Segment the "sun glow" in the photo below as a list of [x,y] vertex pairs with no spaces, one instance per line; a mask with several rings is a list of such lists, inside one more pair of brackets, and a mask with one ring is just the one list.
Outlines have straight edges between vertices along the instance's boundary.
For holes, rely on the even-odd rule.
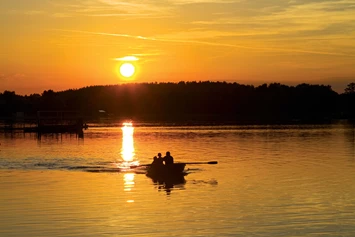
[[121,65],[119,70],[121,75],[126,78],[132,77],[133,76],[135,72],[135,68],[133,64],[131,63],[126,62]]

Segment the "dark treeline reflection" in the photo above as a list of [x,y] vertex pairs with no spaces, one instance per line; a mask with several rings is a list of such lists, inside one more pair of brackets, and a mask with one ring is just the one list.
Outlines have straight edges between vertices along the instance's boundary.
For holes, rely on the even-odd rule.
[[88,117],[96,117],[99,110],[104,110],[111,116],[116,116],[137,119],[168,121],[224,121],[247,122],[287,122],[292,121],[315,122],[326,121],[330,119],[353,119],[355,111],[355,83],[350,83],[341,95],[334,91],[330,86],[322,85],[300,84],[296,86],[289,86],[278,83],[266,84],[256,86],[222,82],[207,82],[149,83],[102,86],[92,86],[79,89],[56,92],[48,89],[41,94],[34,94],[23,96],[18,95],[14,92],[6,91],[0,94],[0,117],[11,117],[15,112],[24,112],[25,116],[35,115],[38,110],[54,110],[77,111]]

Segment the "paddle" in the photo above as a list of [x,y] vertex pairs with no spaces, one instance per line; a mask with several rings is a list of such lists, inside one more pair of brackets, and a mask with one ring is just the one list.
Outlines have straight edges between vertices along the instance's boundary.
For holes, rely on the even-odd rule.
[[134,168],[146,166],[151,166],[151,164],[142,164],[138,165],[130,166],[130,168]]
[[[207,162],[178,162],[174,164],[218,164],[218,161],[211,161]],[[134,168],[146,166],[151,166],[151,164],[139,164],[141,165],[130,166],[130,168]]]
[[178,162],[180,165],[181,163],[184,164],[218,164],[218,162],[216,161],[210,161],[208,162],[180,162],[182,163]]

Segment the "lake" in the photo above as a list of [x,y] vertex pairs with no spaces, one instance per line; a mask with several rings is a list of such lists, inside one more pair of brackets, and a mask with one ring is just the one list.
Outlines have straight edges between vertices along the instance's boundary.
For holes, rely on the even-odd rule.
[[[84,131],[83,139],[74,134],[50,134],[39,137],[32,133],[0,133],[0,236],[193,236],[355,236],[355,128],[351,125],[339,123],[328,125],[229,126],[161,126],[154,124],[136,126],[127,132],[120,126],[106,126],[98,123]],[[187,165],[188,173],[184,182],[172,185],[158,184],[144,174],[144,170],[131,170],[123,167],[132,163],[149,164],[158,152],[164,153],[170,151],[176,162],[195,162],[218,161],[217,165]]]

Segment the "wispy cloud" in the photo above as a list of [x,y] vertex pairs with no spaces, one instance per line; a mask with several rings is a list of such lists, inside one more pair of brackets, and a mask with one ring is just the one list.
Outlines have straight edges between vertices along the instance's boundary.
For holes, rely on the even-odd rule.
[[[114,58],[113,60],[123,62],[130,62],[141,61],[140,64],[147,63],[147,62],[156,61],[159,55],[160,56],[164,54],[160,52],[156,52],[152,51],[152,53],[146,53],[142,54],[142,53],[137,54],[133,54],[129,56],[126,56],[118,58]],[[147,50],[146,48],[145,50]]]
[[25,78],[27,76],[23,73],[18,73],[6,74],[2,73],[1,75],[0,73],[0,80],[4,82],[15,81],[20,80]]
[[32,16],[41,15],[45,15],[46,13],[47,12],[38,10],[34,10],[20,9],[22,10],[16,9],[10,9],[12,10],[8,10],[4,13],[12,15],[25,15]]
[[158,38],[171,39],[177,40],[182,39],[190,39],[188,40],[197,39],[215,39],[219,38],[220,39],[224,37],[237,37],[248,36],[273,35],[278,34],[278,30],[270,31],[272,30],[266,31],[254,31],[256,30],[234,31],[221,30],[213,29],[201,29],[182,31],[176,32],[164,35],[160,35],[156,37]]
[[99,35],[103,36],[120,37],[131,38],[139,40],[155,41],[162,42],[172,43],[189,44],[196,44],[212,46],[224,47],[244,49],[267,52],[274,52],[295,53],[310,54],[327,55],[340,56],[355,57],[355,55],[344,53],[339,52],[323,51],[311,50],[303,49],[287,48],[265,47],[255,47],[247,46],[239,44],[219,43],[219,42],[206,41],[192,40],[180,38],[181,39],[167,38],[147,37],[124,34],[109,33],[101,32],[78,31],[66,30],[59,30],[64,31],[80,33],[87,34]]
[[115,58],[113,59],[116,61],[138,61],[139,59],[138,57],[134,56],[123,56],[125,57]]
[[237,3],[242,1],[244,0],[170,0],[171,3],[178,4],[178,5],[191,4],[209,3],[222,4],[233,3]]
[[[306,0],[284,1],[277,0],[271,1],[256,0],[240,2],[237,7],[232,8],[235,14],[231,14],[232,10],[226,10],[222,15],[213,15],[212,19],[195,20],[190,23],[193,27],[199,27],[207,31],[213,32],[219,31],[219,35],[213,35],[218,38],[220,42],[231,41],[248,43],[251,45],[263,45],[263,48],[271,49],[277,51],[307,53],[323,55],[331,55],[348,56],[353,57],[355,54],[354,46],[355,42],[355,0]],[[186,30],[186,37],[196,35]],[[318,42],[322,39],[322,43]],[[229,33],[234,32],[234,35]]]
[[75,33],[90,34],[94,35],[109,36],[120,37],[131,38],[145,40],[156,40],[153,38],[146,37],[140,36],[138,36],[126,34],[109,33],[103,32],[92,32],[88,31],[72,30],[57,29],[53,29],[53,30],[58,31],[71,32]]
[[68,13],[55,13],[51,14],[52,17],[57,18],[65,18],[72,17],[72,15]]
[[163,54],[162,52],[154,50],[157,52],[153,53],[146,53],[132,54],[133,56],[142,57],[143,57],[158,56]]
[[61,14],[69,15],[73,17],[76,16],[111,17],[144,17],[149,18],[165,16],[169,15],[167,12],[172,8],[165,4],[157,4],[159,1],[144,2],[133,0],[129,1],[105,0],[77,0],[72,4],[60,3],[52,1],[51,3],[54,7],[62,10]]
[[43,11],[29,10],[31,11],[25,11],[24,13],[27,15],[41,15],[46,13]]

